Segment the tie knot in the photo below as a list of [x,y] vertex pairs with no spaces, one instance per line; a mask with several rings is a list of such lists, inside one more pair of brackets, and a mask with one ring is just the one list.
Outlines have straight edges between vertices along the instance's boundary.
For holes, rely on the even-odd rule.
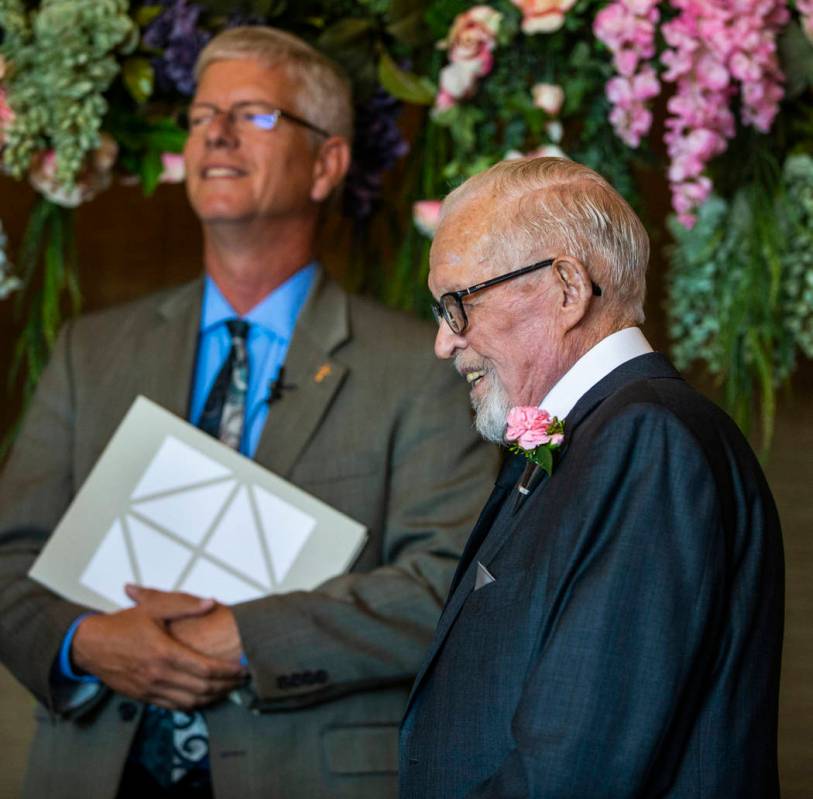
[[246,340],[249,327],[249,323],[241,319],[229,319],[226,323],[230,335],[232,340],[237,339]]

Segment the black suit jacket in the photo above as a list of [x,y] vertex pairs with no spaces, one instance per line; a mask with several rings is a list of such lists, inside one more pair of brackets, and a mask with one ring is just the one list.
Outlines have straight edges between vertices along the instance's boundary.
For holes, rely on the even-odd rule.
[[[401,796],[405,799],[476,797],[532,797],[584,799],[638,797],[777,797],[776,747],[777,709],[783,615],[783,560],[779,522],[770,492],[754,455],[735,425],[724,413],[689,387],[662,355],[648,354],[629,361],[595,385],[566,417],[565,442],[552,472],[517,508],[515,485],[523,464],[509,460],[472,535],[431,646],[415,684],[401,731]],[[474,590],[479,561],[496,580]]]

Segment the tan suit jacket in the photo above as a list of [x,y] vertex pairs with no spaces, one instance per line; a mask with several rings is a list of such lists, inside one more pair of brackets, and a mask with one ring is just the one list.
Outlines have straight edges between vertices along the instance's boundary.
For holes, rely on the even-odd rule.
[[[353,571],[314,590],[261,599],[234,607],[252,678],[247,707],[223,700],[206,710],[216,799],[255,797],[384,797],[397,795],[397,730],[409,689],[435,625],[464,541],[493,483],[497,452],[480,444],[472,428],[463,384],[450,367],[432,357],[432,330],[423,323],[346,294],[331,281],[320,277],[303,309],[286,359],[286,382],[295,387],[272,407],[254,460],[367,525],[371,536]],[[58,598],[24,575],[135,397],[142,393],[180,416],[186,415],[196,351],[201,297],[200,281],[68,324],[62,332],[0,482],[0,658],[39,701],[39,722],[26,781],[25,796],[73,799],[112,799],[143,707],[108,690],[68,718],[57,713],[51,668],[68,626],[84,608]]]

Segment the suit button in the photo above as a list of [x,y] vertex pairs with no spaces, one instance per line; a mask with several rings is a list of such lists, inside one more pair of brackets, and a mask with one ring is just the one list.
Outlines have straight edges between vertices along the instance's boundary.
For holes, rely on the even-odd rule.
[[121,719],[126,722],[129,722],[133,720],[137,714],[138,710],[137,705],[132,702],[124,701],[118,705],[118,711]]
[[324,670],[318,670],[314,675],[315,682],[320,683],[326,683],[328,680],[328,673]]

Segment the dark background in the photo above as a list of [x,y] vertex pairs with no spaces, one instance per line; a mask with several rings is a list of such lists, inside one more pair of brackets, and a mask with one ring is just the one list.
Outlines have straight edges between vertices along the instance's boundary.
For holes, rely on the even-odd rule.
[[[813,796],[813,592],[813,368],[808,361],[800,366],[792,390],[783,390],[779,399],[775,438],[770,454],[765,459],[765,468],[778,505],[784,529],[787,572],[786,621],[780,712],[780,764],[784,799],[808,799]],[[78,210],[76,219],[85,312],[115,304],[194,277],[201,269],[200,240],[197,222],[187,206],[182,186],[162,186],[149,201],[135,188],[116,186]],[[33,728],[32,701],[0,666],[0,798],[17,796],[26,750]],[[10,429],[20,410],[20,392],[4,389],[20,324],[14,315],[14,296],[0,303],[0,437]],[[663,231],[655,230],[645,332],[657,350],[668,348],[663,308],[665,303],[663,246],[667,243]],[[0,181],[0,217],[9,239],[9,256],[13,258],[35,196],[27,186],[3,177]],[[347,236],[337,235],[343,222],[333,217],[329,233],[320,239],[331,244],[320,254],[332,273],[354,284],[353,271],[344,252]],[[647,218],[662,219],[668,210],[667,190],[661,183],[644,187],[643,202]],[[705,392],[715,395],[714,386],[700,374],[690,376]]]

